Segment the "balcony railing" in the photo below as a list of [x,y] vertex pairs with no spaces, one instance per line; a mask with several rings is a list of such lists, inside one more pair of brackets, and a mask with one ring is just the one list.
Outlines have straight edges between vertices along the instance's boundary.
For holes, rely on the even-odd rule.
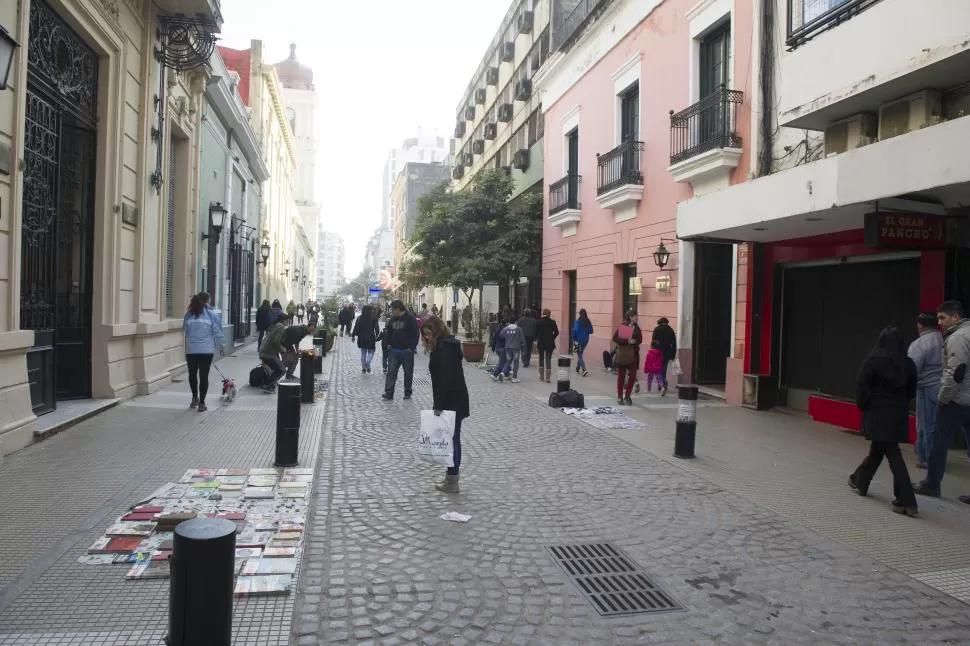
[[607,153],[597,156],[597,194],[601,195],[624,185],[643,185],[643,179],[641,171],[641,156],[644,146],[643,142],[628,140]]
[[671,111],[671,142],[670,161],[671,165],[679,163],[697,155],[720,148],[740,148],[743,142],[736,129],[738,107],[743,101],[743,92],[726,89],[722,87],[695,104],[676,114]]
[[793,49],[805,43],[825,31],[834,27],[881,0],[787,0],[787,38],[786,43],[789,49]]
[[554,23],[551,46],[551,50],[560,50],[569,46],[581,30],[595,15],[597,11],[605,7],[612,0],[554,0],[554,13],[553,17]]
[[581,181],[581,176],[575,173],[571,173],[550,185],[549,189],[550,193],[549,202],[549,215],[551,216],[566,210],[580,208],[579,195],[579,188]]

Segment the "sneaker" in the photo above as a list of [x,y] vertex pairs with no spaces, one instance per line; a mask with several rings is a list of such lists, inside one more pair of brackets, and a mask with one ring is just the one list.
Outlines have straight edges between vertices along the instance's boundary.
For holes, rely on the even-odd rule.
[[496,382],[500,381],[502,376],[493,374],[491,375],[490,375],[492,380]]
[[368,368],[364,367],[362,369],[362,374],[366,374],[367,373],[367,369]]
[[412,397],[412,393],[405,393],[403,397],[404,400],[410,400]]
[[848,479],[848,484],[851,490],[861,496],[866,496],[868,492],[861,491],[855,479],[855,475],[851,473]]
[[899,505],[895,499],[892,503],[891,508],[893,512],[901,515],[908,516],[914,518],[918,518],[918,508],[915,506],[905,506]]
[[636,381],[634,385],[634,391],[632,391],[636,394],[639,394],[641,389],[640,382]]
[[581,372],[581,376],[586,377],[588,377],[589,373],[587,369],[584,368]]
[[198,398],[194,397],[193,397],[190,404],[190,408],[197,408],[199,404],[199,402]]
[[620,396],[617,400],[617,404],[620,406],[626,405],[625,404],[625,402],[623,398],[621,397]]
[[970,505],[970,495],[962,495],[958,496],[958,501],[962,503]]
[[389,401],[393,400],[393,394],[391,394],[386,392],[381,395],[382,400]]
[[200,402],[198,405],[198,412],[203,412],[207,410],[208,410],[206,404]]
[[521,382],[520,381],[518,378],[513,377],[511,380],[511,381],[513,384],[517,384]]
[[667,385],[664,385],[660,391],[661,396],[666,396],[668,388]]
[[629,397],[626,397],[624,401],[625,401],[626,405],[630,406],[634,405],[633,404],[631,397],[627,396]]
[[914,489],[915,493],[923,496],[940,498],[940,489],[931,487],[926,481],[921,481]]

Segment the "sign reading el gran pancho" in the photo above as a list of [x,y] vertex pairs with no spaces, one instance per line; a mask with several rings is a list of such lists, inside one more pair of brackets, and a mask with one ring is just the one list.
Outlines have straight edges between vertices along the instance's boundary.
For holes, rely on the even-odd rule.
[[865,215],[864,226],[864,239],[866,246],[876,248],[917,249],[944,249],[946,244],[945,221],[944,216],[913,213],[885,212],[873,212]]

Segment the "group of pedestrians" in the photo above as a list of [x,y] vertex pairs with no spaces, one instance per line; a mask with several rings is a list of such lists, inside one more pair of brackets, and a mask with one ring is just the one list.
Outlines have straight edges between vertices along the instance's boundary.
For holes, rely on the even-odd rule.
[[552,319],[550,310],[544,309],[537,320],[531,309],[525,309],[520,316],[516,316],[509,310],[504,311],[496,316],[491,327],[489,343],[491,351],[498,357],[498,363],[491,373],[493,380],[520,383],[518,375],[520,361],[523,368],[530,369],[534,348],[538,354],[538,368],[540,381],[551,382],[551,366],[552,356],[556,349],[556,342],[560,333],[556,321]]
[[[256,319],[258,335],[257,345],[259,358],[268,373],[266,381],[261,387],[268,392],[273,392],[281,379],[292,379],[299,361],[299,347],[305,336],[312,336],[316,330],[317,319],[311,315],[306,325],[299,323],[294,325],[294,318],[303,319],[295,314],[299,309],[295,306],[284,311],[279,301],[275,300],[271,303],[265,299],[257,310]],[[301,305],[304,315],[308,313],[305,306]]]
[[[914,517],[918,515],[917,495],[939,497],[949,449],[956,434],[970,422],[970,380],[966,379],[967,366],[970,361],[970,325],[963,304],[957,301],[946,301],[933,312],[920,313],[917,322],[918,337],[906,350],[901,330],[895,326],[888,326],[881,331],[873,348],[862,364],[856,384],[856,403],[863,415],[862,435],[871,442],[869,454],[849,477],[849,487],[860,495],[866,496],[873,477],[885,457],[892,472],[894,498],[890,506],[894,512]],[[909,404],[915,395],[917,402],[917,437],[915,448],[917,467],[927,469],[926,478],[914,487],[898,444],[909,442]],[[970,505],[970,495],[960,495],[959,501]]]

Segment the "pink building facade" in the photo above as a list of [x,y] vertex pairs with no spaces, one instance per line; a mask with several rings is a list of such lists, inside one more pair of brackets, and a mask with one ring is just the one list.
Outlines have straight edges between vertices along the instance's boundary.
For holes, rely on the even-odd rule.
[[[733,357],[743,357],[745,306],[745,260],[735,244],[676,240],[677,203],[747,178],[750,158],[744,146],[750,129],[750,97],[734,88],[748,84],[747,71],[751,69],[752,3],[735,0],[592,0],[569,12],[553,0],[553,54],[534,79],[542,94],[545,119],[544,159],[545,205],[543,236],[542,303],[566,331],[580,308],[587,310],[595,330],[587,349],[587,362],[598,362],[625,310],[637,310],[646,340],[659,317],[667,317],[678,336],[679,354],[687,379],[723,385]],[[656,251],[662,247],[671,253],[664,267],[658,266]]]

